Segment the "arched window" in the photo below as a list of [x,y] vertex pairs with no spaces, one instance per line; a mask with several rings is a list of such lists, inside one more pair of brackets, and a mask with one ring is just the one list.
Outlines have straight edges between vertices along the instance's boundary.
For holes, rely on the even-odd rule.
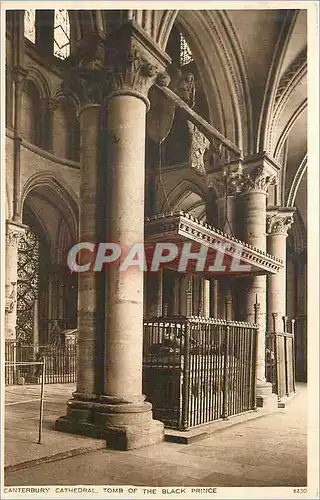
[[180,66],[183,66],[188,64],[193,61],[193,57],[190,48],[187,43],[186,39],[184,38],[182,34],[180,34]]
[[64,59],[68,57],[70,53],[70,28],[69,15],[67,10],[61,9],[56,9],[54,16],[54,55],[60,59]]
[[35,9],[27,9],[29,10],[25,10],[24,19],[24,34],[27,39],[33,43],[35,43],[36,32],[35,21]]

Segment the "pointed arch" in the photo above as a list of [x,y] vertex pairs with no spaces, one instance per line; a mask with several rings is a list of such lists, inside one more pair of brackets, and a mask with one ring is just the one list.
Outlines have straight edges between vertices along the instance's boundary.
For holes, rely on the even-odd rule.
[[307,169],[307,155],[305,155],[297,170],[295,174],[291,185],[289,191],[286,203],[286,206],[290,207],[294,206],[297,193],[298,190],[302,179]]
[[267,82],[264,94],[258,128],[257,139],[257,151],[267,151],[271,153],[270,148],[270,142],[271,124],[277,91],[281,75],[282,66],[289,43],[298,15],[298,10],[288,10],[285,16],[274,54],[272,62],[270,66]]
[[34,66],[30,64],[25,67],[28,72],[26,81],[30,81],[37,87],[41,99],[47,99],[50,95],[51,93],[49,84],[47,78],[39,68]]
[[22,189],[21,192],[19,207],[19,213],[23,214],[23,208],[27,195],[31,193],[34,189],[39,188],[48,187],[52,194],[54,200],[61,213],[65,214],[70,222],[70,231],[76,240],[78,232],[79,202],[75,192],[68,186],[66,184],[64,180],[59,178],[58,172],[52,172],[40,172],[35,174],[28,179]]

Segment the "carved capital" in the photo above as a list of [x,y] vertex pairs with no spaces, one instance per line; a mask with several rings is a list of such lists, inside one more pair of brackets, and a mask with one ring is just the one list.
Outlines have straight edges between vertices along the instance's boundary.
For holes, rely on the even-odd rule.
[[125,24],[117,31],[107,36],[99,32],[92,33],[86,36],[77,43],[73,52],[66,60],[66,75],[58,93],[64,95],[73,94],[81,106],[92,104],[101,104],[104,98],[116,91],[136,92],[142,94],[146,100],[149,89],[158,80],[158,84],[165,85],[169,84],[168,75],[164,74],[166,59],[166,54],[144,37],[146,35],[133,24]]
[[25,233],[25,229],[17,225],[13,224],[7,223],[6,232],[6,247],[16,248],[18,245],[21,238],[24,234]]
[[210,141],[206,137],[192,122],[188,121],[188,125],[190,137],[189,156],[189,166],[205,176],[206,171],[204,163],[204,152],[208,149],[210,145]]
[[240,168],[239,167],[236,171],[232,171],[227,167],[222,170],[217,171],[212,173],[208,175],[207,188],[213,188],[216,192],[217,198],[228,196],[234,196],[238,194],[242,191],[243,187],[243,182],[244,178]]
[[12,70],[12,77],[15,83],[23,85],[25,82],[27,78],[29,71],[24,68],[20,66],[15,66]]
[[291,226],[293,222],[293,217],[292,215],[284,214],[278,213],[280,214],[267,214],[267,234],[281,234],[287,236],[288,233],[287,233]]
[[57,97],[68,96],[73,96],[77,102],[80,108],[89,104],[100,104],[102,100],[103,96],[104,81],[102,72],[98,70],[87,69],[83,68],[73,68],[67,72],[66,76],[61,85],[57,93]]
[[156,81],[159,74],[163,72],[161,67],[145,54],[144,51],[134,46],[129,50],[114,48],[107,49],[106,62],[106,75],[107,93],[126,90],[138,92],[142,94],[146,97],[150,88]]
[[276,183],[277,177],[275,174],[271,173],[267,168],[263,166],[257,167],[249,173],[243,173],[242,176],[243,180],[242,181],[242,187],[241,191],[243,192],[258,191],[262,191],[266,194],[270,185],[274,185]]
[[104,76],[105,56],[105,35],[98,31],[87,34],[80,40],[76,44],[70,56],[64,61],[65,69],[64,79],[56,93],[56,99],[66,96],[72,96],[78,103],[79,107],[91,104],[100,104],[103,94],[103,88],[105,80]]

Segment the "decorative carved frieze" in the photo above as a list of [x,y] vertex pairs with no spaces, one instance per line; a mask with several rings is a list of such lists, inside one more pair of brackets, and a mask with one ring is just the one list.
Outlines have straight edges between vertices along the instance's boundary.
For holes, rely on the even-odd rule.
[[164,213],[145,219],[145,238],[147,243],[152,243],[158,241],[168,241],[172,242],[179,238],[179,241],[192,241],[198,243],[203,243],[207,246],[216,248],[220,245],[230,244],[226,252],[233,256],[237,245],[241,245],[242,249],[242,254],[241,258],[254,267],[272,274],[276,274],[283,265],[282,261],[276,257],[268,254],[257,248],[247,244],[213,227],[208,224],[198,220],[190,214],[185,212],[180,211],[176,212]]
[[204,152],[208,149],[210,145],[210,141],[206,137],[192,122],[188,121],[188,125],[190,137],[189,154],[189,166],[194,169],[201,174],[205,175],[206,171],[204,163]]

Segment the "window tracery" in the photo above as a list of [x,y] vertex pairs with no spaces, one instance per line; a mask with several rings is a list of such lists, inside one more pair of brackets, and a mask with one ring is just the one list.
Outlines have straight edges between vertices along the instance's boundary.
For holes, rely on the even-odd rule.
[[54,17],[54,55],[59,58],[63,59],[67,58],[70,54],[70,24],[68,11],[64,9],[56,9]]
[[27,9],[29,10],[25,10],[24,19],[24,34],[27,39],[33,43],[35,43],[36,30],[35,21],[35,9]]
[[26,343],[32,343],[33,337],[33,328],[34,300],[38,297],[39,289],[39,262],[40,242],[35,232],[30,227],[19,241],[18,275],[17,294],[17,339]]
[[193,61],[193,57],[190,48],[182,34],[180,34],[180,66],[184,66],[188,64]]

